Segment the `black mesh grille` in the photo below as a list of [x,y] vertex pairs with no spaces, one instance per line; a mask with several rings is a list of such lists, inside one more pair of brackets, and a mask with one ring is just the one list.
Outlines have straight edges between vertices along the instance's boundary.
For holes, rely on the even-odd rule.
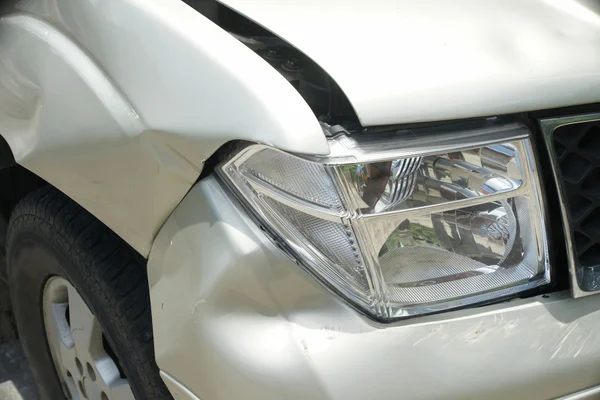
[[564,126],[556,129],[553,134],[552,141],[561,176],[562,191],[565,199],[569,217],[569,221],[575,254],[577,277],[580,288],[585,291],[594,291],[600,289],[600,121],[595,121]]

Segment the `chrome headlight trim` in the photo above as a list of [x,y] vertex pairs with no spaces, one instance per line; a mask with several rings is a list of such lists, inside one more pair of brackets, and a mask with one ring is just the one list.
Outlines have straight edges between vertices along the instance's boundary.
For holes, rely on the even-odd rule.
[[[288,193],[271,185],[265,180],[247,176],[243,178],[235,174],[238,168],[262,151],[274,151],[267,145],[250,145],[218,169],[218,173],[257,216],[261,224],[267,227],[276,242],[284,244],[290,254],[311,272],[360,309],[378,319],[388,320],[406,316],[433,312],[503,297],[550,282],[545,213],[537,167],[529,138],[530,134],[526,127],[518,122],[498,126],[493,125],[482,128],[465,129],[462,125],[459,131],[421,130],[402,131],[386,137],[373,136],[356,139],[345,134],[339,134],[330,139],[331,154],[326,157],[297,156],[289,155],[305,162],[312,162],[326,169],[343,204],[318,204],[313,201],[298,198],[290,199]],[[537,251],[537,261],[543,265],[542,275],[534,281],[507,287],[498,286],[493,289],[470,295],[458,296],[450,307],[444,299],[398,313],[386,298],[386,284],[381,273],[368,266],[379,265],[375,250],[363,251],[365,237],[369,237],[369,224],[373,221],[400,221],[409,216],[431,215],[451,210],[462,209],[509,198],[523,197],[527,199]],[[510,191],[405,210],[394,210],[382,213],[362,214],[356,192],[348,180],[339,176],[339,169],[329,167],[435,155],[442,153],[465,151],[509,142],[514,144],[523,173],[522,182]],[[365,285],[369,287],[373,296],[367,301],[351,291],[342,290],[339,283],[332,285],[331,277],[315,271],[324,260],[309,242],[299,242],[295,236],[302,238],[302,233],[295,231],[281,215],[273,217],[282,211],[279,205],[275,211],[271,206],[256,207],[257,197],[265,195],[284,206],[298,210],[306,215],[345,226],[358,244],[360,255],[356,257],[366,271]],[[281,234],[282,230],[289,234]]]

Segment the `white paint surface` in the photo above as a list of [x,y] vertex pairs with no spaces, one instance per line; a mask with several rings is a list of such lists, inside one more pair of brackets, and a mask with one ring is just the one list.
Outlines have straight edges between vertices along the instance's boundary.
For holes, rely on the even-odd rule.
[[263,0],[218,0],[274,32],[310,57],[330,74],[346,94],[364,126],[488,116],[596,102],[600,101],[600,2],[592,0],[508,0],[504,1],[476,0],[291,0],[285,1]]

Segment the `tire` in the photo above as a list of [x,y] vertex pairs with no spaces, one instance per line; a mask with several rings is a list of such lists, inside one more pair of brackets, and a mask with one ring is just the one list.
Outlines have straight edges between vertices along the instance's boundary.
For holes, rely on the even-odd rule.
[[[65,398],[64,389],[67,385],[52,357],[46,330],[42,303],[46,284],[52,276],[63,278],[76,290],[100,325],[107,347],[118,363],[119,370],[125,377],[136,399],[172,399],[160,376],[155,362],[146,263],[141,256],[89,213],[54,188],[46,187],[27,195],[15,208],[10,219],[7,235],[8,278],[15,317],[22,344],[41,399],[55,400]],[[68,328],[74,335],[75,329]]]
[[17,338],[17,333],[13,316],[9,293],[9,289],[6,271],[5,244],[5,237],[7,228],[7,224],[3,216],[0,214],[0,344]]

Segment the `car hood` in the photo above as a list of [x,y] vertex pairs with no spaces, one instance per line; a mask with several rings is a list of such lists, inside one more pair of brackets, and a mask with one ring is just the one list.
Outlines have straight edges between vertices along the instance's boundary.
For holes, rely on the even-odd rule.
[[494,115],[588,103],[600,101],[600,4],[593,0],[539,0],[519,1],[457,0],[371,0],[367,1],[341,0],[219,0],[225,5],[268,29],[310,57],[331,75],[348,97],[363,126],[452,119]]

